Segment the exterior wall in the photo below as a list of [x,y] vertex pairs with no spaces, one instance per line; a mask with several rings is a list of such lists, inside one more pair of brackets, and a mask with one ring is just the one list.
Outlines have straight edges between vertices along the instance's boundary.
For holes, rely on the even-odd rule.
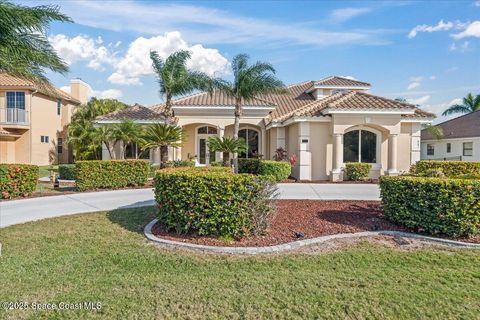
[[397,167],[399,172],[408,172],[410,168],[411,162],[411,148],[412,150],[411,141],[411,123],[401,123],[401,129],[400,133],[398,137],[398,158]]
[[[480,161],[480,137],[474,137],[470,138],[449,139],[435,140],[422,140],[421,145],[421,160],[432,160],[436,159],[439,160],[455,158],[461,158],[462,161]],[[473,142],[473,156],[463,156],[463,142]],[[427,155],[427,144],[434,144],[434,156]],[[451,143],[451,152],[447,154],[447,143]]]
[[333,151],[333,142],[331,132],[330,123],[320,123],[310,123],[310,148],[312,156],[312,180],[328,180],[332,169]]
[[15,140],[12,138],[6,138],[5,140],[1,140],[0,143],[0,163],[15,163]]
[[[290,158],[292,154],[296,154],[298,159],[299,151],[299,146],[298,142],[299,132],[299,125],[298,123],[288,126],[286,129],[285,138],[286,136],[286,148],[288,156]],[[298,161],[292,169],[292,176],[298,179],[300,174],[299,161]]]
[[183,127],[185,131],[187,137],[186,140],[181,149],[181,158],[184,160],[188,160],[189,156],[192,157],[196,155],[195,145],[196,133],[196,128],[202,124],[191,124]]

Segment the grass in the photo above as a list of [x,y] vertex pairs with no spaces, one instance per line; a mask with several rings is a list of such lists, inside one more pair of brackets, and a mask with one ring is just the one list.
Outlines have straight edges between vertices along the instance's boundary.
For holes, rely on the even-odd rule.
[[49,177],[50,175],[50,171],[53,170],[57,172],[58,172],[58,165],[49,165],[47,166],[40,166],[39,169],[39,177]]
[[97,301],[103,303],[100,311],[77,310],[67,311],[0,310],[0,319],[86,319],[95,318],[120,319],[187,318],[191,319],[242,318],[248,319],[269,318],[294,319],[318,318],[329,319],[409,319],[475,319],[480,317],[480,251],[427,249],[412,251],[403,251],[365,243],[341,251],[310,255],[294,254],[258,257],[241,257],[206,255],[168,251],[147,243],[141,232],[143,225],[155,216],[152,207],[86,214],[52,219],[0,229],[3,254],[0,258],[0,301],[20,301],[46,303]]

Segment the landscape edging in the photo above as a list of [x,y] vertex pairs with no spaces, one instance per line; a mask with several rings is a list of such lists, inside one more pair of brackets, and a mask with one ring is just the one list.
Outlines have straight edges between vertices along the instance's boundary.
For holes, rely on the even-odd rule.
[[383,230],[384,231],[369,231],[353,233],[345,233],[323,236],[301,240],[291,242],[272,246],[254,247],[224,247],[203,245],[164,239],[155,236],[152,231],[153,226],[158,222],[158,219],[154,219],[144,227],[144,234],[147,239],[151,241],[165,246],[170,248],[183,249],[187,249],[204,252],[235,254],[256,254],[279,253],[294,250],[309,245],[321,243],[336,239],[351,238],[357,238],[371,236],[385,235],[403,237],[414,238],[422,241],[431,242],[444,245],[461,248],[475,248],[480,249],[480,244],[470,243],[426,236],[407,232]]

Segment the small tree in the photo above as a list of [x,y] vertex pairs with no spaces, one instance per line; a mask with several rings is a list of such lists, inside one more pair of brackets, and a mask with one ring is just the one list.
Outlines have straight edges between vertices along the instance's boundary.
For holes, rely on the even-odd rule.
[[128,144],[138,143],[142,138],[143,133],[143,129],[141,125],[129,119],[124,119],[119,123],[114,125],[112,134],[116,141],[123,141],[121,148],[121,158],[124,159],[126,155],[126,151]]
[[168,147],[172,147],[177,148],[182,146],[186,136],[184,130],[180,127],[167,124],[162,124],[158,123],[147,127],[145,131],[141,140],[142,150],[160,148],[161,160],[161,167],[168,161]]
[[207,142],[209,150],[214,152],[218,151],[223,153],[223,166],[230,167],[230,154],[246,152],[247,150],[247,144],[243,138],[234,139],[236,138],[226,137],[221,138],[219,137],[210,137]]

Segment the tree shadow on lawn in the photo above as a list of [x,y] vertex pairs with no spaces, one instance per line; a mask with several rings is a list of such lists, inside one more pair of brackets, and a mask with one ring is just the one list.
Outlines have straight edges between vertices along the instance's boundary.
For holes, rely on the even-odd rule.
[[143,230],[146,224],[153,220],[156,216],[156,207],[152,206],[145,207],[127,208],[122,208],[114,210],[107,212],[107,218],[112,222],[116,224],[129,231],[143,234]]

